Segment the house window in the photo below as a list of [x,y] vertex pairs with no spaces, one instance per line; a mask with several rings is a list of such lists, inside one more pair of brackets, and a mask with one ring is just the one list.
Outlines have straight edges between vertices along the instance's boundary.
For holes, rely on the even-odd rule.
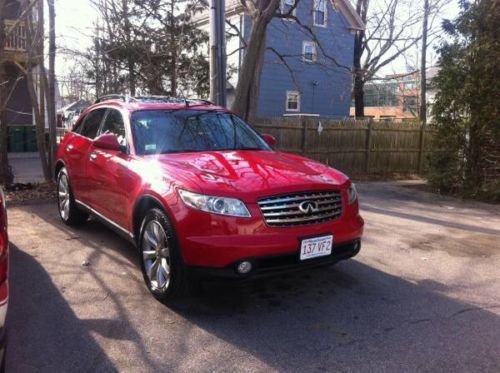
[[315,42],[306,41],[304,42],[303,43],[303,61],[306,62],[311,63],[315,63],[317,60],[317,46]]
[[[290,13],[291,9],[295,6],[296,0],[281,0],[281,13],[285,15],[289,13]],[[295,16],[296,14],[296,6],[291,14],[291,15]]]
[[313,3],[313,15],[314,25],[317,26],[326,27],[327,25],[327,0],[314,0]]
[[407,96],[403,97],[403,111],[406,112],[416,113],[418,110],[418,97],[416,96]]
[[296,91],[287,91],[286,110],[287,111],[299,112],[300,110],[300,92]]

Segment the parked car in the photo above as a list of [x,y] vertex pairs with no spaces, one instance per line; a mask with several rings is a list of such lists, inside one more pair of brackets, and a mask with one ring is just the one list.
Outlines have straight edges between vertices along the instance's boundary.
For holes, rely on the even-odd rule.
[[67,134],[60,145],[56,165],[60,217],[68,225],[85,223],[90,213],[99,218],[136,245],[145,281],[152,294],[160,300],[166,301],[183,292],[192,273],[245,279],[331,263],[354,256],[359,252],[364,223],[359,214],[356,189],[347,176],[331,167],[302,157],[273,150],[276,141],[271,135],[260,135],[249,125],[228,110],[201,101],[173,100],[158,98],[118,98],[92,105],[82,114],[71,133]]
[[5,323],[8,304],[9,292],[8,277],[9,255],[9,250],[7,228],[8,223],[7,220],[7,216],[5,198],[2,188],[0,186],[0,363],[0,371],[4,371],[5,367],[6,341],[6,332]]

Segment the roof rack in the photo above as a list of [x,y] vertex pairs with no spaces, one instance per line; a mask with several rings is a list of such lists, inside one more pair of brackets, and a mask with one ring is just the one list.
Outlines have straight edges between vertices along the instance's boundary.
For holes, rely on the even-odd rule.
[[108,94],[97,98],[94,103],[95,104],[100,103],[105,101],[116,100],[122,101],[125,102],[130,102],[131,98],[131,97],[127,95],[117,94]]
[[208,100],[196,98],[188,98],[187,101],[195,103],[199,103],[211,105],[215,105],[214,103]]
[[178,98],[169,96],[153,95],[142,95],[140,96],[135,96],[134,99],[141,102],[150,103],[185,103],[185,100],[182,98]]
[[168,103],[185,104],[185,106],[205,104],[210,105],[214,105],[211,101],[195,98],[173,97],[170,96],[152,95],[131,96],[119,94],[109,94],[97,98],[94,104],[101,103],[105,101],[116,100],[125,102],[129,102],[136,101],[134,102],[153,103]]

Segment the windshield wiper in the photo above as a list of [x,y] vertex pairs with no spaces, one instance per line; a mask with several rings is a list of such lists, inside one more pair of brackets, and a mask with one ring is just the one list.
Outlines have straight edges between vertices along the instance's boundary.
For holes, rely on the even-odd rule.
[[257,151],[261,151],[265,150],[265,149],[258,147],[238,147],[240,148],[235,148],[230,150],[242,150]]
[[185,153],[198,152],[202,152],[206,150],[196,149],[182,149],[180,150],[170,150],[164,151],[160,154],[172,154]]

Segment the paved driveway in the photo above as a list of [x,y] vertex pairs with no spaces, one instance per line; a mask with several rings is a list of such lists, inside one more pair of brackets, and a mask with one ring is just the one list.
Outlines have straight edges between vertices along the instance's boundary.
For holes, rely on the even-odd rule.
[[8,372],[149,371],[295,371],[412,372],[416,371],[483,372],[500,372],[500,210],[498,206],[439,199],[432,195],[385,183],[365,183],[359,185],[367,225],[363,249],[359,256],[336,266],[255,283],[250,286],[230,286],[216,283],[208,284],[203,295],[166,307],[149,296],[143,284],[134,249],[100,224],[92,222],[80,229],[69,229],[62,225],[52,203],[9,208],[12,256],[11,275],[11,306],[8,317],[9,337]]
[[19,183],[36,183],[43,182],[44,180],[43,172],[42,171],[40,158],[38,153],[9,153],[9,163],[13,169],[14,177],[14,182]]

